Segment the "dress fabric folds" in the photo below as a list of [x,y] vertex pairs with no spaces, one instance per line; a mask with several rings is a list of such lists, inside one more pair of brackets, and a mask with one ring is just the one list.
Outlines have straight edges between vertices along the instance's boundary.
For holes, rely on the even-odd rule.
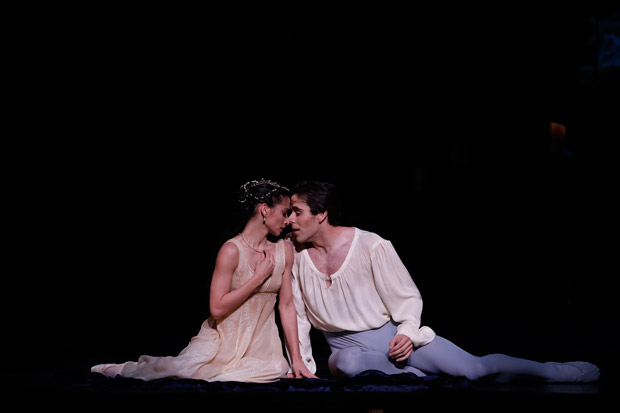
[[[275,320],[275,305],[285,266],[284,240],[276,244],[276,258],[273,273],[244,303],[227,315],[217,320],[210,317],[204,321],[199,332],[177,356],[156,357],[143,355],[136,361],[127,362],[117,366],[121,367],[120,376],[150,380],[168,377],[200,379],[210,381],[270,382],[286,377],[289,366],[283,354],[282,344]],[[244,249],[238,240],[234,238],[228,241],[236,245],[239,251],[239,261],[232,279],[232,290],[237,289],[254,275],[248,264],[248,258]],[[103,372],[110,364],[93,366],[92,371]]]

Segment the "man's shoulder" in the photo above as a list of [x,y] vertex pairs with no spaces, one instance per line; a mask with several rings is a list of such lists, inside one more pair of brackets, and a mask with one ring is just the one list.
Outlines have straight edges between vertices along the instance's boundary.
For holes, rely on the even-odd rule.
[[357,231],[359,235],[359,243],[365,248],[371,250],[381,243],[386,241],[385,239],[376,233],[371,231],[364,230],[357,228]]

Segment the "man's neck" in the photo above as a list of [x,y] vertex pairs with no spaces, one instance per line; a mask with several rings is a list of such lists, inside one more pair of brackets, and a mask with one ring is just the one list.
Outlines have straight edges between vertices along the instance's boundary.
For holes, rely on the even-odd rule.
[[341,244],[343,235],[350,227],[334,226],[328,224],[321,229],[311,241],[312,247],[322,253],[328,253],[339,246]]

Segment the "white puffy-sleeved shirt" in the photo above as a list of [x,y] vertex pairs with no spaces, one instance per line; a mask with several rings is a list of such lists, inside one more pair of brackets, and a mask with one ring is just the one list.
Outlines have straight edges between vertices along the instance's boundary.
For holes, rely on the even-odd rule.
[[298,316],[298,322],[300,349],[303,359],[310,370],[316,372],[316,366],[313,360],[309,334],[311,325],[318,329],[331,332],[346,331],[363,331],[380,327],[392,319],[398,324],[396,333],[408,336],[416,347],[428,344],[436,335],[432,329],[421,325],[422,299],[419,291],[391,243],[374,233],[354,228],[354,238],[344,261],[340,268],[331,276],[332,284],[328,287],[326,281],[326,275],[317,270],[306,249],[296,253],[293,269],[293,293]]

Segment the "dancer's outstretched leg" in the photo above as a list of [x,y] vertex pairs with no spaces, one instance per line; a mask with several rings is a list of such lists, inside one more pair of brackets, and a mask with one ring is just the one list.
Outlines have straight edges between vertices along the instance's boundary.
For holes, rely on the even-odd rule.
[[329,358],[328,363],[331,372],[334,377],[352,376],[367,370],[377,370],[389,374],[412,373],[420,377],[425,376],[423,372],[412,366],[394,364],[389,357],[389,342],[396,333],[396,327],[394,323],[389,322],[380,328],[358,332],[324,332],[332,353]]
[[416,368],[411,366],[397,366],[391,362],[387,353],[382,353],[359,347],[348,347],[333,351],[329,358],[328,363],[330,371],[334,377],[350,377],[367,370],[377,370],[388,374],[411,373],[421,377],[426,375]]
[[442,337],[436,336],[431,343],[416,349],[409,358],[408,364],[426,372],[435,374],[444,373],[455,376],[464,376],[472,380],[488,378],[498,381],[509,381],[521,377],[537,378],[550,382],[588,382],[597,380],[599,376],[599,370],[595,365],[585,362],[556,363],[552,362],[542,363],[530,360],[513,357],[502,354],[492,354],[481,357],[474,356]]

